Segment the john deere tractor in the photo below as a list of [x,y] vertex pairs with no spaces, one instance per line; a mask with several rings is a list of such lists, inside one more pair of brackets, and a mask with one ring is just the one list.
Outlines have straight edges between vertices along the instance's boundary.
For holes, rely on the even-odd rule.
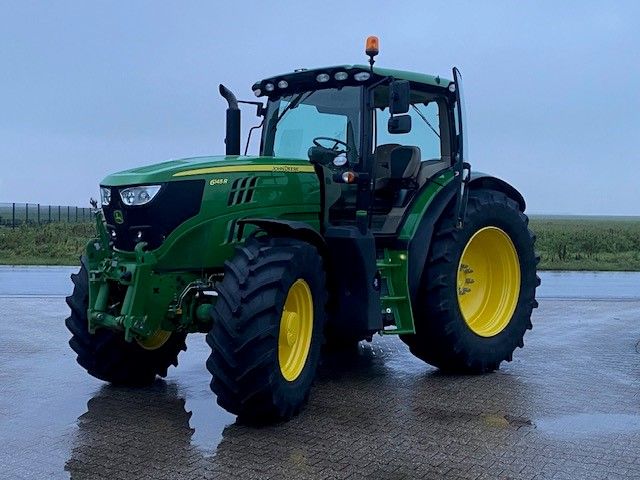
[[[66,322],[78,363],[93,376],[115,384],[144,386],[176,364],[188,333],[204,332],[212,353],[205,364],[212,376],[211,387],[222,407],[251,423],[290,419],[307,401],[322,349],[370,340],[374,334],[398,335],[415,356],[444,371],[470,373],[492,372],[522,344],[535,302],[537,260],[522,195],[504,180],[469,169],[461,79],[455,67],[451,78],[374,67],[377,39],[367,43],[368,65],[346,65],[300,70],[255,82],[252,92],[263,101],[241,102],[223,85],[219,90],[229,106],[226,112],[226,155],[181,159],[109,175],[100,183],[101,207],[95,209],[98,236],[87,244],[79,273],[73,275],[74,293],[66,300],[72,311]],[[240,103],[256,108],[261,136],[258,156],[241,155]]]

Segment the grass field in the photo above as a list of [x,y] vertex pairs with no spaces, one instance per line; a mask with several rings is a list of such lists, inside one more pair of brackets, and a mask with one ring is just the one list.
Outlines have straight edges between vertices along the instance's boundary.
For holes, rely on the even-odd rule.
[[[537,234],[536,247],[541,256],[540,270],[589,270],[640,271],[640,217],[584,217],[562,216],[531,216],[530,228]],[[14,229],[0,226],[0,264],[47,265],[78,265],[78,258],[87,241],[94,235],[95,229],[93,223],[53,223],[43,226],[24,226]]]
[[39,226],[21,226],[14,229],[7,227],[0,227],[0,264],[23,265],[78,265],[80,255],[89,239],[95,235],[95,224],[88,223],[55,223]]
[[640,271],[640,217],[589,217],[567,216],[531,216],[530,227],[537,235],[536,248],[541,257],[540,270],[583,270]]

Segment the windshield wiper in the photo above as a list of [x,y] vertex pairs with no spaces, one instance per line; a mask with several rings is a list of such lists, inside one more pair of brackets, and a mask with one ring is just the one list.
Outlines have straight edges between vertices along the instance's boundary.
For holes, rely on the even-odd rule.
[[439,139],[440,135],[436,130],[430,123],[426,117],[423,114],[415,105],[416,104],[412,104],[411,106],[434,133]]
[[[307,100],[315,91],[309,92],[302,92],[295,97],[285,108],[280,114],[276,120],[271,128],[274,129],[283,117],[289,110],[298,106],[303,100]],[[303,96],[307,93],[306,97]]]

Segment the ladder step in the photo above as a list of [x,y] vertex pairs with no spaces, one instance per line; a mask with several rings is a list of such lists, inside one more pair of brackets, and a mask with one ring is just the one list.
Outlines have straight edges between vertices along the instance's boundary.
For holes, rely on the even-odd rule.
[[401,264],[397,263],[377,263],[377,268],[385,270],[384,269],[401,267]]
[[387,301],[395,302],[398,301],[403,301],[407,299],[407,297],[403,296],[382,296],[381,299],[382,302]]

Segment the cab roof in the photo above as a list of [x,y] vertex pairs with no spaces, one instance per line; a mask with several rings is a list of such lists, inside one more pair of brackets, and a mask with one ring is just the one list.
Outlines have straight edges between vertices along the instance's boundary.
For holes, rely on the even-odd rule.
[[[263,96],[280,95],[310,87],[321,88],[329,88],[341,85],[354,85],[369,84],[386,77],[402,80],[407,80],[413,83],[446,89],[453,82],[443,77],[401,70],[373,67],[373,73],[367,80],[359,81],[353,77],[360,72],[371,73],[371,68],[366,65],[338,65],[328,67],[309,69],[301,69],[291,72],[266,78],[255,83],[252,88],[257,96]],[[346,72],[348,77],[344,80],[337,80],[334,76],[340,72]],[[317,75],[326,74],[330,77],[323,83],[317,81]],[[280,87],[279,83],[283,81],[287,82],[285,87]],[[273,85],[272,91],[268,90],[268,85]]]

